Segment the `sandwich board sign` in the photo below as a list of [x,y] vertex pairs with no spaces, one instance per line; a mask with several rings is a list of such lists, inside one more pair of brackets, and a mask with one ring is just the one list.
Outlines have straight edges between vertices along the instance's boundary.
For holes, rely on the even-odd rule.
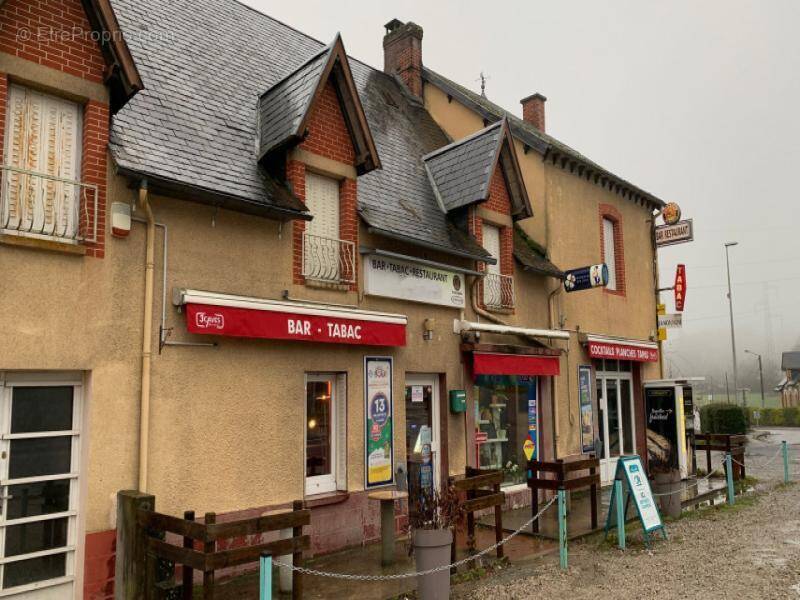
[[616,486],[612,488],[612,492],[605,529],[606,537],[609,531],[617,526],[616,519],[617,512],[615,502],[624,502],[624,513],[627,517],[629,507],[632,499],[643,529],[645,542],[650,543],[650,533],[660,530],[666,540],[667,534],[651,490],[648,479],[643,467],[641,459],[638,455],[620,456],[617,465],[615,479],[622,482],[622,497],[616,498]]

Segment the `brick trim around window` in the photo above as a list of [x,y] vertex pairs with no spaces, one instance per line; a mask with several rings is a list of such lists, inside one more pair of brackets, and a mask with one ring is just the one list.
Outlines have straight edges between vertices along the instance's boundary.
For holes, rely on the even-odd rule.
[[605,262],[605,235],[603,221],[608,218],[614,225],[615,275],[616,273],[616,290],[610,290],[604,287],[604,293],[620,296],[626,296],[626,281],[624,251],[623,222],[621,213],[615,206],[601,203],[598,208],[599,217],[600,243],[600,252],[603,262]]

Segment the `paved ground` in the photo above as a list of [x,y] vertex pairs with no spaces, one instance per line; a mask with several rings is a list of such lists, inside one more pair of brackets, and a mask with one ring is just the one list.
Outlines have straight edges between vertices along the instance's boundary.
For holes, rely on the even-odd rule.
[[748,474],[760,479],[758,496],[738,500],[736,508],[710,508],[667,524],[670,540],[656,542],[650,551],[644,547],[640,533],[629,527],[629,549],[623,553],[597,536],[570,544],[570,568],[565,574],[559,570],[557,555],[516,563],[505,571],[481,582],[455,586],[453,598],[502,600],[539,596],[546,597],[638,599],[643,598],[800,598],[800,482],[789,487],[775,486],[783,471],[780,457],[765,465],[774,455],[781,440],[786,439],[792,447],[790,472],[799,473],[800,430],[773,430],[758,431],[747,452]]

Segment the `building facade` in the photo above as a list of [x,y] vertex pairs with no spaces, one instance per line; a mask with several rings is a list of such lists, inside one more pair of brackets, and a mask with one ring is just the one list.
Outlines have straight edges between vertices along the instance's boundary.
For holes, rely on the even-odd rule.
[[[385,39],[386,73],[349,58],[340,37],[326,45],[232,0],[209,5],[148,0],[6,0],[0,4],[0,140],[3,150],[0,214],[0,271],[3,275],[0,360],[3,510],[0,519],[0,584],[5,595],[21,598],[113,597],[116,491],[134,488],[154,494],[160,512],[215,511],[221,520],[286,508],[298,498],[312,508],[312,553],[325,552],[379,537],[378,507],[366,494],[385,485],[435,486],[470,465],[504,469],[509,490],[522,488],[523,442],[530,438],[540,459],[583,453],[577,367],[594,365],[589,391],[617,389],[618,399],[633,398],[653,369],[614,359],[592,363],[610,351],[650,356],[655,318],[653,255],[646,219],[658,201],[633,199],[576,174],[558,158],[528,149],[513,118],[485,119],[429,82],[421,61],[422,30],[394,22]],[[614,264],[615,288],[568,295],[561,291],[562,268],[605,261]],[[623,451],[640,447],[640,430],[617,425]],[[592,431],[605,421],[592,403]]]

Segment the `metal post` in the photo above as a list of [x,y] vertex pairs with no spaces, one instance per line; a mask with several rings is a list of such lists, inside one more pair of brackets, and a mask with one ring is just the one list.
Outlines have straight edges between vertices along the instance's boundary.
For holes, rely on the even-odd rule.
[[735,502],[735,497],[733,480],[732,457],[731,453],[727,452],[725,456],[726,469],[727,489],[728,504],[732,506]]
[[739,242],[727,242],[725,245],[726,259],[728,292],[730,319],[733,366],[733,382],[734,396],[736,395],[738,388],[738,375],[735,338],[734,321],[732,298],[732,293],[730,273],[729,252],[729,247],[737,245]]
[[783,465],[784,469],[784,483],[789,483],[789,465],[788,446],[787,441],[783,440],[782,443]]
[[566,493],[563,488],[558,490],[558,510],[559,534],[560,566],[562,570],[566,570],[568,566],[567,555],[567,535],[566,512]]
[[626,546],[625,519],[625,505],[622,494],[623,490],[622,481],[617,478],[614,482],[614,496],[617,500],[616,509],[618,547],[624,550]]
[[762,405],[762,409],[766,408],[765,407],[765,398],[764,387],[763,374],[762,357],[759,353],[758,358],[759,367],[760,381],[760,386]]
[[260,557],[260,588],[259,600],[272,600],[272,554],[265,550]]

